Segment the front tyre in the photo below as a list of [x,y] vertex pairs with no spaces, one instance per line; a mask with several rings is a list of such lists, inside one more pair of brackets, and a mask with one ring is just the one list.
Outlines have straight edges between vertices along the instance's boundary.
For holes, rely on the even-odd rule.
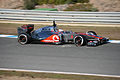
[[31,38],[29,34],[21,33],[22,34],[18,35],[18,42],[23,45],[26,44],[30,43],[31,42]]
[[74,43],[77,47],[81,46],[86,45],[86,40],[84,36],[76,36],[74,39]]

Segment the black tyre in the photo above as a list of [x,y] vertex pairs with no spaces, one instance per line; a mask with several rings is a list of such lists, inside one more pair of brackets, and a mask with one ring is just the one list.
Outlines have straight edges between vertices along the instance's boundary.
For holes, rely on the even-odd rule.
[[31,41],[31,36],[28,34],[22,33],[18,35],[18,42],[23,45],[26,44],[30,43]]
[[85,33],[88,33],[86,34],[97,35],[97,33],[93,31],[89,31]]
[[86,38],[83,36],[76,36],[74,39],[74,43],[77,47],[86,45],[87,41],[86,43]]

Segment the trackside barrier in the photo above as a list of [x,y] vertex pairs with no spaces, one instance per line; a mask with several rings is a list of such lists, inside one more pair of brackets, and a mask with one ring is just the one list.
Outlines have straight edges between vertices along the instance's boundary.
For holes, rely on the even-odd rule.
[[21,21],[33,21],[44,22],[42,21],[46,22],[55,20],[59,22],[76,23],[98,23],[107,24],[105,23],[114,24],[120,24],[120,12],[88,12],[72,11],[43,11],[27,10],[22,10],[6,9],[0,9],[0,20],[6,20]]

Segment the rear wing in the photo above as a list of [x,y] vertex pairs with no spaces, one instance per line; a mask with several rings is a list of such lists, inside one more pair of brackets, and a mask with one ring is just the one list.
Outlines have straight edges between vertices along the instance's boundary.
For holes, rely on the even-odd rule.
[[18,35],[22,33],[28,33],[28,34],[34,29],[34,25],[32,24],[26,24],[28,25],[24,25],[22,26],[17,28]]

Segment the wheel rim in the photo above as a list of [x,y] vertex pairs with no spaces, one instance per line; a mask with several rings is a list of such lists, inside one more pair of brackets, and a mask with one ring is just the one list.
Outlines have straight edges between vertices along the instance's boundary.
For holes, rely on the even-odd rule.
[[79,37],[78,36],[75,40],[76,47],[77,46],[82,46],[83,42],[83,38]]
[[27,36],[23,34],[21,36],[20,34],[18,41],[20,42],[18,43],[25,44],[27,43]]

